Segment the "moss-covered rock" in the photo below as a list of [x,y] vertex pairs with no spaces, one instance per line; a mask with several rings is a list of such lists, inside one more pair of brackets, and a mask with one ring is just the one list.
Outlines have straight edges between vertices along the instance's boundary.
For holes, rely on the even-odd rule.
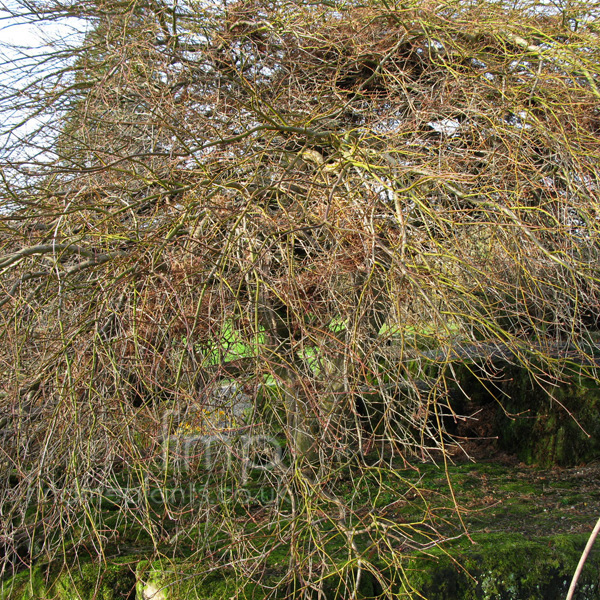
[[[600,388],[593,380],[580,375],[573,376],[563,383],[556,385],[544,385],[532,380],[523,371],[513,367],[509,372],[505,386],[507,397],[504,406],[509,415],[499,414],[498,427],[502,433],[501,448],[516,448],[519,456],[524,461],[545,466],[555,465],[568,466],[590,462],[600,458]],[[522,415],[513,417],[509,414]]]
[[[459,414],[477,414],[476,420],[469,423],[470,431],[461,431],[461,435],[498,438],[495,449],[515,455],[523,462],[544,467],[553,466],[572,466],[591,462],[600,458],[600,387],[594,380],[575,370],[564,375],[561,381],[543,382],[541,377],[534,378],[528,370],[518,365],[497,362],[492,370],[488,365],[485,370],[472,363],[452,365],[457,383],[454,395],[453,406]],[[490,379],[490,371],[495,370],[495,377]]]
[[59,569],[55,563],[46,569],[40,566],[28,571],[24,571],[1,583],[0,596],[3,600],[107,600],[133,600],[135,596],[136,581],[135,568],[137,561],[133,558],[117,558],[105,563],[86,560],[75,561],[70,565],[66,563]]
[[49,597],[49,586],[47,574],[41,568],[37,567],[29,571],[24,571],[19,573],[0,582],[0,597],[3,600],[30,600],[41,598]]
[[[412,558],[407,571],[414,589],[430,600],[559,600],[565,597],[578,561],[586,541],[585,535],[552,536],[529,541],[517,534],[489,534],[474,536],[474,546],[464,542],[448,555],[436,548],[429,556]],[[578,584],[576,597],[580,600],[595,599],[599,597],[600,572],[600,552],[596,551],[589,558]]]
[[[408,557],[403,567],[404,576],[390,577],[397,582],[385,591],[397,598],[423,597],[433,600],[558,600],[564,598],[587,537],[581,534],[549,536],[530,541],[518,534],[476,534],[471,542],[465,537],[444,549],[434,548],[424,553]],[[267,597],[269,587],[273,591],[272,598],[300,598],[299,587],[288,584],[277,589],[277,579],[265,574],[264,587],[241,577],[228,568],[201,575],[197,564],[182,560],[140,560],[135,565],[132,557],[104,565],[86,563],[70,572],[65,569],[49,578],[46,572],[38,568],[29,573],[21,573],[2,585],[2,600],[93,600],[115,600],[121,598],[132,600],[197,600],[261,599]],[[577,600],[591,600],[599,597],[600,583],[600,550],[592,552],[586,564],[577,589]],[[361,575],[360,592],[357,597],[363,599],[387,598],[375,574],[365,571]],[[326,600],[343,600],[346,590],[339,575],[334,573],[323,579],[322,592]]]

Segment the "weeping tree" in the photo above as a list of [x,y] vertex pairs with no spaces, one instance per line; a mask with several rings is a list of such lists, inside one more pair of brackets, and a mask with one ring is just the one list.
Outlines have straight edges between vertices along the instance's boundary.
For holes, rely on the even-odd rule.
[[[84,549],[103,555],[125,527],[140,528],[154,553],[180,546],[197,571],[225,565],[246,581],[266,585],[263,566],[283,548],[290,558],[270,587],[317,595],[335,580],[353,597],[369,572],[384,592],[400,580],[411,591],[401,569],[407,549],[426,548],[444,541],[427,505],[416,523],[391,522],[379,500],[382,488],[404,498],[396,468],[416,460],[445,460],[462,446],[445,425],[465,418],[452,407],[456,357],[492,348],[540,379],[554,381],[565,375],[557,348],[565,348],[596,379],[594,355],[598,326],[598,148],[599,50],[595,2],[558,5],[475,3],[262,3],[130,2],[15,2],[3,8],[6,23],[59,24],[36,49],[5,45],[3,53],[1,195],[1,479],[3,569],[17,568],[42,559],[68,559]],[[275,492],[260,524],[207,493],[193,504],[158,511],[148,497],[157,490],[164,496],[183,481],[200,480],[212,490],[244,486],[254,479]],[[114,489],[137,489],[137,504],[117,502],[119,517],[107,522],[103,508]],[[225,442],[228,460],[217,464],[217,442]],[[241,412],[230,398],[243,398]],[[386,557],[374,561],[373,547]]]

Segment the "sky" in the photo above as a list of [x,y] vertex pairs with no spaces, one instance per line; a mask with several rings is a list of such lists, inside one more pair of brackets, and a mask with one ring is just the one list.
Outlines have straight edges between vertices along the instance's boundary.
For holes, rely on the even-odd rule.
[[15,0],[0,1],[0,46],[5,44],[37,48],[42,47],[49,41],[68,36],[78,35],[85,30],[85,24],[82,20],[74,18],[63,18],[50,22],[46,22],[42,25],[38,22],[32,22],[31,17],[24,16],[19,18],[12,16],[16,13],[24,13]]
[[[58,48],[75,45],[81,41],[86,29],[85,21],[74,18],[61,18],[51,21],[37,22],[21,8],[17,0],[0,0],[0,71],[2,75],[0,82],[0,157],[18,160],[23,158],[23,153],[17,155],[18,147],[25,148],[28,144],[18,142],[27,137],[29,133],[44,125],[53,116],[40,114],[18,128],[10,131],[14,124],[25,120],[27,112],[17,106],[24,98],[27,103],[27,97],[33,82],[43,76],[45,70],[56,70],[57,61],[43,62],[39,58],[49,52],[53,43],[58,43]],[[19,94],[19,90],[23,90],[24,94]]]

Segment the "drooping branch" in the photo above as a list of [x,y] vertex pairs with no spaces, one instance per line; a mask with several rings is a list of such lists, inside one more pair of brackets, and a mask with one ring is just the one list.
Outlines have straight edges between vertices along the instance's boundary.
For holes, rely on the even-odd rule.
[[0,269],[6,269],[24,258],[31,256],[52,254],[56,256],[66,254],[76,254],[87,257],[91,259],[90,263],[95,262],[100,264],[118,256],[124,255],[121,251],[112,253],[100,254],[96,251],[71,244],[57,243],[55,244],[43,244],[24,248],[16,252],[0,258]]
[[[92,267],[98,266],[117,258],[126,256],[128,252],[120,251],[105,253],[99,253],[89,249],[71,244],[44,244],[24,248],[14,253],[5,256],[0,259],[0,267],[5,271],[25,258],[38,255],[59,255],[67,254],[88,257],[88,259],[64,269],[60,276],[70,276]],[[28,281],[50,275],[52,271],[47,271],[38,271],[25,274],[14,282],[10,290],[6,293],[6,297],[0,300],[0,308],[12,299],[19,286]]]

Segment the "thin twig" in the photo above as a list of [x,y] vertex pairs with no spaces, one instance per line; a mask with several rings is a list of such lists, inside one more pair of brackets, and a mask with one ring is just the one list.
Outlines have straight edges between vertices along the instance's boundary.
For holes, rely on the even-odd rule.
[[594,543],[597,536],[600,531],[600,518],[599,518],[589,538],[581,557],[573,578],[567,595],[565,600],[572,600],[578,580],[583,569],[585,563]]

